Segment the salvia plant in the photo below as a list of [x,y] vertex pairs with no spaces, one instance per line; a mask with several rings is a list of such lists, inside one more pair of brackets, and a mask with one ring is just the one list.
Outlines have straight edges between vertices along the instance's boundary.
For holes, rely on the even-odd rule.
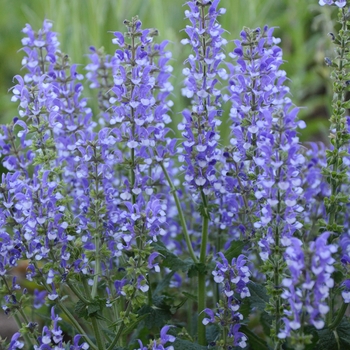
[[[350,349],[350,320],[346,312],[350,299],[350,228],[349,224],[350,126],[348,91],[350,79],[350,14],[347,1],[320,0],[318,4],[338,9],[338,31],[329,35],[335,47],[334,56],[324,58],[334,84],[329,144],[299,142],[299,131],[307,126],[298,117],[299,108],[293,105],[286,74],[281,68],[283,58],[279,39],[274,36],[274,27],[243,28],[232,52],[226,50],[227,34],[218,20],[227,11],[219,6],[220,0],[188,0],[185,12],[187,37],[181,42],[190,52],[183,68],[184,83],[181,92],[188,104],[177,127],[182,136],[177,140],[172,117],[173,76],[172,55],[167,41],[159,41],[157,29],[144,29],[138,17],[124,21],[125,32],[114,32],[115,53],[110,54],[90,46],[88,65],[84,68],[70,62],[69,57],[60,50],[57,35],[47,19],[37,32],[28,23],[23,30],[23,74],[15,76],[12,101],[18,104],[18,115],[7,125],[1,126],[0,149],[4,170],[0,187],[0,293],[3,312],[17,321],[18,330],[10,339],[0,339],[0,349],[71,350],[170,350],[233,349],[274,350]],[[99,112],[95,115],[83,95],[84,85],[97,90]],[[220,135],[220,123],[230,129],[229,143],[225,144]]]

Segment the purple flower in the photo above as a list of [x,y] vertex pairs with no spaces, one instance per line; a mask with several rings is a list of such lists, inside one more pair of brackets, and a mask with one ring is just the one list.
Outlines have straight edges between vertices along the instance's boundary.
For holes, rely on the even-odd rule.
[[21,336],[21,334],[17,332],[12,336],[11,341],[8,347],[8,350],[13,350],[22,349],[24,347],[25,343],[19,339]]
[[346,6],[346,0],[340,0],[336,1],[332,0],[319,0],[319,4],[322,6],[327,5],[331,5],[335,4],[337,7],[342,8],[345,6]]
[[79,343],[81,338],[81,334],[80,336],[79,334],[75,336],[73,340],[73,345],[70,346],[70,350],[85,350],[89,349],[89,345],[85,342],[83,342],[80,346]]
[[138,340],[140,347],[134,350],[174,350],[174,349],[173,345],[165,346],[167,343],[171,343],[175,341],[176,337],[167,333],[171,327],[172,326],[163,326],[160,332],[160,338],[156,340],[151,341],[149,346],[144,346],[141,340]]
[[[337,246],[327,243],[330,232],[324,232],[314,241],[310,243],[308,248],[303,248],[303,244],[298,238],[291,238],[291,245],[286,248],[285,257],[290,273],[290,277],[284,278],[282,284],[285,288],[281,298],[289,301],[290,309],[285,310],[286,317],[283,319],[285,326],[278,336],[284,338],[290,336],[291,332],[302,328],[302,319],[305,324],[311,323],[318,329],[322,329],[325,323],[324,319],[329,310],[326,300],[329,295],[329,290],[334,287],[334,281],[331,275],[334,270],[333,265],[335,261],[332,255],[337,252]],[[311,256],[311,260],[309,260],[308,256]]]
[[44,326],[42,330],[42,335],[38,337],[38,345],[34,345],[35,350],[63,350],[66,348],[63,344],[63,335],[62,337],[63,332],[60,327],[58,323],[61,319],[58,315],[56,315],[54,311],[54,306],[51,310],[51,314],[52,326],[50,327]]
[[43,306],[45,302],[45,298],[47,294],[47,292],[45,291],[40,291],[36,289],[34,291],[34,308],[38,309],[42,307]]
[[203,311],[210,317],[202,319],[203,324],[216,323],[222,327],[227,328],[229,337],[233,339],[233,344],[243,348],[247,346],[246,342],[247,338],[243,333],[239,332],[240,322],[244,318],[240,312],[239,314],[240,300],[236,298],[239,295],[242,299],[251,296],[247,285],[249,281],[250,273],[245,256],[241,255],[236,258],[233,258],[230,264],[222,252],[217,253],[223,262],[217,262],[216,269],[212,272],[215,282],[221,285],[223,297],[217,305],[216,313],[212,310],[207,308]]

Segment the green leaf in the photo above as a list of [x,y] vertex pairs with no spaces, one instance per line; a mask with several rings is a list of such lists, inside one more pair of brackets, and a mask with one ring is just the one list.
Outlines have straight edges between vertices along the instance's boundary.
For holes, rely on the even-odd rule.
[[154,308],[148,305],[144,305],[139,311],[138,314],[141,316],[146,315],[146,316],[143,320],[143,325],[149,329],[151,329],[154,327],[158,328],[158,329],[164,326],[171,317],[172,315],[169,309],[166,309]]
[[105,304],[105,300],[97,297],[95,299],[88,303],[79,300],[76,305],[75,307],[75,311],[78,317],[81,318],[87,319],[92,316],[99,317],[98,312],[102,309]]
[[205,264],[203,263],[193,263],[188,271],[188,278],[197,277],[199,273],[204,274],[206,274],[207,270],[207,268]]
[[145,314],[139,317],[133,322],[132,322],[123,330],[122,335],[129,334],[136,328],[136,324],[137,325],[149,315],[147,314]]
[[190,258],[183,260],[171,252],[160,242],[153,242],[152,245],[155,249],[159,253],[164,256],[163,263],[162,265],[169,268],[173,271],[176,271],[181,270],[182,272],[186,272],[190,269],[193,264],[193,262]]
[[307,335],[312,335],[311,342],[311,344],[309,344],[305,345],[305,350],[314,350],[316,349],[316,345],[319,339],[318,333],[317,329],[313,326],[309,325],[304,328],[304,333]]
[[175,271],[172,271],[166,275],[158,284],[156,288],[153,293],[153,295],[155,295],[159,294],[165,289],[169,286],[171,280],[175,273]]
[[335,330],[331,330],[327,328],[318,331],[319,340],[317,343],[317,350],[337,350],[342,349],[340,350],[350,349],[350,324],[349,319],[345,318]]
[[244,298],[242,301],[241,306],[240,304],[239,312],[243,315],[244,319],[247,319],[249,316],[251,311],[250,298]]
[[270,349],[265,341],[252,332],[247,326],[243,325],[242,325],[239,330],[245,334],[248,338],[248,342],[252,349],[266,350],[270,350]]
[[336,339],[333,332],[330,330],[326,328],[319,331],[318,332],[319,340],[317,344],[317,349],[320,350],[338,350],[338,345],[336,341]]
[[182,292],[182,294],[186,296],[190,299],[194,301],[197,301],[197,296],[187,292]]
[[76,305],[75,308],[75,312],[79,318],[82,318],[87,319],[89,317],[88,314],[88,310],[87,312],[88,305],[83,302],[79,300]]
[[244,247],[247,243],[247,241],[235,241],[231,242],[230,246],[224,253],[224,255],[229,262],[234,258],[236,258],[241,254]]
[[340,340],[341,348],[344,349],[350,349],[350,322],[349,318],[344,318],[336,330],[338,334]]
[[267,294],[266,289],[263,285],[251,282],[248,285],[249,290],[251,295],[250,300],[250,305],[252,309],[254,308],[263,311],[265,310],[266,303],[270,300]]
[[208,343],[209,344],[218,340],[220,333],[220,327],[216,324],[212,324],[206,327],[206,339]]
[[265,311],[264,310],[261,314],[260,319],[261,324],[263,328],[264,334],[267,334],[265,335],[270,336],[271,325],[273,321],[273,319],[271,315],[270,315]]
[[89,316],[97,312],[101,309],[100,306],[100,304],[94,303],[89,305],[88,304],[87,312]]
[[206,346],[202,346],[196,343],[193,343],[186,340],[184,340],[177,338],[175,342],[171,345],[173,345],[175,350],[207,350],[207,348]]

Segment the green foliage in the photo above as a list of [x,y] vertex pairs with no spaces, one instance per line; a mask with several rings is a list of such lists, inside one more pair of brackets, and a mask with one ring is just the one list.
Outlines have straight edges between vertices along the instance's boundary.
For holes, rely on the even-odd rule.
[[350,326],[349,319],[344,319],[340,324],[335,330],[331,330],[327,328],[318,331],[318,335],[319,339],[316,345],[315,350],[333,350],[346,349],[350,349]]
[[158,252],[164,257],[163,264],[164,266],[169,268],[173,271],[179,271],[186,272],[190,270],[193,266],[193,261],[189,258],[188,258],[184,260],[181,259],[173,253],[168,250],[163,243],[159,242],[153,242],[152,245],[155,249]]
[[242,254],[243,249],[247,243],[246,241],[234,241],[232,242],[231,242],[230,246],[224,253],[225,256],[229,262],[234,258],[236,258],[241,254]]
[[251,295],[249,298],[250,307],[253,309],[257,309],[261,311],[265,310],[266,304],[268,303],[269,299],[269,298],[267,294],[266,289],[263,285],[251,282],[248,285],[249,290]]
[[216,324],[212,324],[208,326],[207,325],[206,332],[206,339],[208,343],[208,344],[212,343],[216,341],[220,335],[220,329],[218,325]]
[[75,312],[79,318],[82,318],[87,319],[91,317],[101,317],[101,314],[99,313],[104,307],[106,303],[106,300],[101,298],[96,297],[95,299],[90,301],[89,303],[85,303],[85,302],[79,300],[76,305],[75,308]]
[[160,308],[154,307],[147,305],[146,305],[140,309],[138,313],[141,316],[146,315],[142,323],[142,327],[146,327],[149,329],[155,328],[159,329],[166,324],[169,319],[170,319],[172,314],[171,315],[170,309],[165,306],[164,308]]
[[173,344],[175,350],[206,350],[209,349],[205,346],[201,346],[201,345],[177,338],[175,342]]
[[244,325],[243,324],[240,328],[240,332],[241,331],[248,337],[248,341],[251,348],[253,349],[266,350],[270,350],[270,349],[265,341],[259,337],[246,326]]

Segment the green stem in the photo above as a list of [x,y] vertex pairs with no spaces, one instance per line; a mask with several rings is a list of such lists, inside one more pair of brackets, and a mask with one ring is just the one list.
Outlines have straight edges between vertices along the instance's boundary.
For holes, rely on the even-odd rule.
[[[206,338],[205,327],[202,322],[205,315],[204,315],[203,311],[206,307],[206,287],[205,289],[206,276],[205,272],[198,271],[198,344],[206,346]],[[204,208],[202,228],[201,244],[200,255],[200,264],[206,264],[206,255],[208,238],[209,218],[207,199],[205,195],[201,189],[202,200]]]
[[178,212],[180,221],[183,231],[184,236],[190,256],[195,263],[199,262],[196,256],[192,247],[192,244],[189,235],[186,222],[184,215],[177,192],[176,188],[173,183],[167,171],[167,170],[162,162],[159,163],[167,180],[174,198]]
[[[13,316],[16,322],[19,329],[22,328],[22,323],[19,317],[16,313],[13,313]],[[23,334],[24,339],[26,344],[33,347],[34,346],[32,342],[32,341],[28,335],[29,334]],[[25,314],[22,309],[19,308],[18,311],[21,315],[26,325],[28,325],[29,322]],[[6,287],[9,294],[12,294],[11,290],[4,276],[2,276],[3,281]],[[39,344],[38,340],[37,343]],[[37,338],[36,339],[37,341]]]
[[[337,151],[335,157],[336,157],[335,161],[330,164],[327,158],[328,166],[332,167],[333,173],[338,174],[343,170],[338,168],[342,163],[341,157],[339,156],[340,148],[344,143],[342,137],[339,133],[344,130],[343,122],[344,112],[340,107],[343,107],[343,104],[346,97],[345,95],[346,91],[344,88],[340,88],[336,85],[342,86],[343,82],[342,80],[338,81],[340,77],[347,75],[344,71],[344,65],[347,61],[346,56],[347,45],[344,36],[347,30],[347,22],[345,10],[342,7],[341,12],[341,21],[342,27],[340,33],[340,50],[339,63],[335,71],[337,72],[334,84],[334,89],[335,95],[332,106],[331,129],[335,128],[336,131],[334,135],[334,150]],[[327,209],[329,215],[328,224],[331,228],[332,225],[337,223],[337,217],[340,211],[342,211],[343,206],[341,207],[339,202],[334,204]],[[334,292],[331,288],[328,299],[329,312],[327,315],[327,322],[329,328],[332,324],[333,326],[334,306]],[[335,197],[338,193],[341,185],[341,180],[332,178],[331,181],[331,196]],[[339,311],[336,320],[341,314]]]
[[[99,217],[98,212],[97,205],[95,205],[95,228],[96,230],[94,239],[95,247],[95,267],[93,283],[91,294],[92,299],[96,298],[100,274],[101,274],[100,252],[100,236],[98,231],[99,225]],[[98,166],[96,162],[95,165],[95,194],[97,197],[99,192],[98,173]],[[97,154],[96,147],[94,147],[94,154],[97,159]]]
[[[104,343],[103,339],[99,322],[96,316],[91,316],[91,322],[93,330],[96,340],[98,349],[100,350],[104,349]],[[85,292],[87,296],[88,298],[89,296],[89,287],[86,279],[84,278],[83,277],[82,281]],[[84,299],[88,301],[86,302],[89,303],[89,301],[90,300]]]
[[101,332],[99,325],[99,324],[96,317],[91,317],[91,321],[95,336],[98,350],[102,350],[106,348],[105,347],[104,342],[102,337]]
[[335,319],[328,325],[329,329],[333,330],[339,325],[343,318],[349,304],[344,302],[343,303],[340,309],[339,310],[337,315]]
[[[124,321],[120,326],[116,335],[112,342],[107,349],[108,350],[113,350],[115,345],[116,345],[125,327]],[[131,310],[131,301],[129,301],[129,302],[126,309],[124,318],[128,317],[129,314]]]
[[[85,332],[84,330],[67,308],[60,302],[57,303],[58,306],[67,317],[70,321],[73,326],[77,329],[78,333],[82,335],[91,348],[92,349],[96,350],[100,350],[100,348],[96,347],[96,346],[91,340]],[[102,347],[101,350],[103,349]]]
[[80,300],[86,304],[89,303],[88,299],[86,299],[76,286],[71,282],[68,281],[66,282],[69,287],[78,298]]
[[[91,340],[79,323],[70,312],[63,304],[58,298],[57,305],[70,321],[73,326],[75,327],[79,334],[81,334],[89,345],[93,350],[98,350],[96,346]],[[51,288],[48,286],[42,272],[39,268],[36,262],[34,261],[33,263],[36,270],[40,273],[42,277],[42,281],[41,281],[45,289],[50,293],[52,292]]]
[[[25,334],[22,334],[26,344],[30,347],[34,347],[34,345],[32,341],[28,335],[29,334],[23,333]],[[15,313],[14,315],[13,313],[13,316],[19,328],[23,327],[22,326],[19,316]]]

